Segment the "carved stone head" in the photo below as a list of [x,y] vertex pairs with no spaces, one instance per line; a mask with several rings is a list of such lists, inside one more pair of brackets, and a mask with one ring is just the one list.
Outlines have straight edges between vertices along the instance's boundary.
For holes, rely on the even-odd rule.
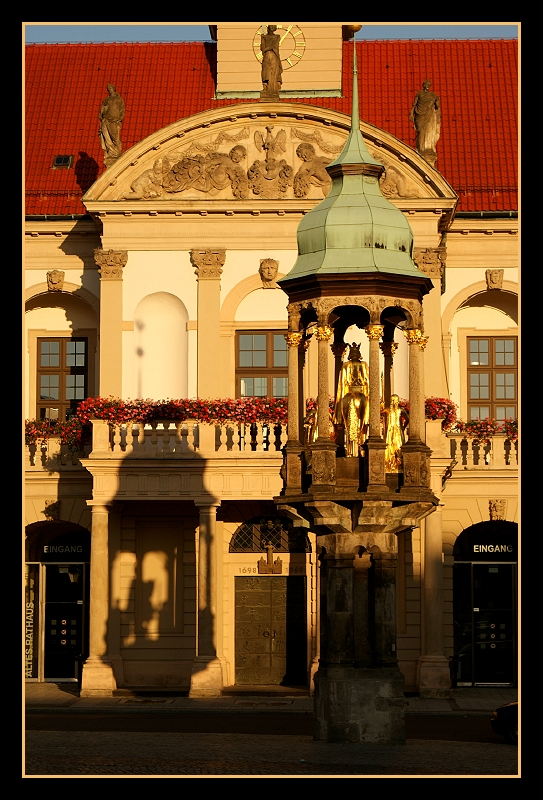
[[260,261],[259,273],[262,281],[263,288],[276,288],[275,281],[278,271],[279,262],[277,260],[270,258],[265,258]]
[[503,269],[490,269],[485,272],[487,287],[488,290],[495,289],[501,289],[503,280]]
[[47,271],[47,283],[48,291],[63,291],[63,286],[65,274],[64,271],[57,270]]

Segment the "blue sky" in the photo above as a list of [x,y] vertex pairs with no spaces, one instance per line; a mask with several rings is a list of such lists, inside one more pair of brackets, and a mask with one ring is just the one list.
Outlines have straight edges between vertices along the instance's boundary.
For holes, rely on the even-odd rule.
[[[129,24],[117,23],[62,23],[24,22],[23,33],[26,43],[53,42],[167,41],[198,41],[210,39],[208,23],[133,23]],[[520,23],[403,23],[391,24],[385,23],[364,23],[356,38],[361,39],[451,39],[514,38],[518,37]]]

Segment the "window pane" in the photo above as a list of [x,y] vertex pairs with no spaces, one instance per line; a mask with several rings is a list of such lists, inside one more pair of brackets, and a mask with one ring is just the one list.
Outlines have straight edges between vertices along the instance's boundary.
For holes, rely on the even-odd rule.
[[274,356],[273,367],[287,367],[287,345],[284,336],[281,334],[274,334]]
[[488,349],[489,342],[485,339],[481,340],[470,340],[469,345],[469,362],[471,366],[487,366],[489,363],[489,356]]
[[470,393],[469,395],[470,399],[490,399],[489,388],[489,373],[477,373],[475,374],[470,374]]
[[496,373],[496,399],[515,399],[515,375],[512,373]]
[[496,340],[495,344],[496,362],[496,366],[512,366],[515,364],[514,341],[512,340]]
[[85,367],[85,342],[79,341],[74,342],[69,340],[66,345],[66,366],[71,367],[75,366],[80,367]]
[[496,406],[496,419],[500,421],[505,420],[503,419],[511,418],[515,419],[517,415],[516,414],[516,410],[515,406]]
[[66,378],[66,400],[72,400],[76,399],[81,400],[85,398],[84,390],[85,380],[84,375],[68,375]]
[[45,367],[56,367],[60,366],[60,342],[42,342],[40,344],[40,366]]
[[263,397],[267,396],[267,378],[263,377],[252,378],[246,377],[242,377],[240,380],[240,393],[241,397]]
[[40,400],[59,400],[59,375],[40,375]]
[[245,334],[240,336],[239,341],[239,363],[241,367],[266,367],[266,335],[255,335]]
[[282,377],[273,377],[273,397],[288,397],[288,378]]
[[471,406],[469,410],[469,415],[470,420],[474,420],[478,419],[483,420],[490,416],[490,406]]

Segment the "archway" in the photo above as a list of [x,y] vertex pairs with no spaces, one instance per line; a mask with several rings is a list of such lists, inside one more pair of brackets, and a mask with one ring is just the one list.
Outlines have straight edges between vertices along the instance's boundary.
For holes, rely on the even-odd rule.
[[43,522],[27,526],[27,554],[25,570],[25,679],[30,680],[56,682],[76,682],[80,680],[82,664],[88,654],[89,608],[89,592],[90,532],[81,526],[65,522]]
[[477,523],[464,530],[457,539],[453,548],[454,562],[453,582],[454,656],[453,685],[515,685],[517,677],[517,523],[502,520]]

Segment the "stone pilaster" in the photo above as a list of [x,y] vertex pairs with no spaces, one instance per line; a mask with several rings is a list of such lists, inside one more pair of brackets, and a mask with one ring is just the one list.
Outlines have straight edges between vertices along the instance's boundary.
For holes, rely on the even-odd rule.
[[99,391],[101,396],[122,397],[122,328],[123,316],[122,305],[123,301],[122,292],[123,271],[128,259],[128,251],[122,251],[95,249],[94,256],[100,276],[100,384]]
[[220,371],[217,356],[220,352],[220,277],[226,256],[225,250],[214,250],[209,249],[195,249],[191,251],[191,260],[195,267],[198,283],[198,336],[197,340],[198,380],[198,397],[203,398],[211,398],[220,395]]
[[88,501],[92,515],[90,573],[90,604],[89,656],[82,668],[81,697],[110,696],[117,687],[111,662],[107,654],[107,632],[109,616],[109,564],[108,541],[108,507],[95,501]]
[[213,697],[220,696],[224,683],[223,662],[218,651],[217,564],[217,549],[219,545],[216,533],[216,511],[221,502],[205,500],[194,502],[199,508],[199,518],[198,579],[197,654],[193,663],[189,696],[194,697]]

